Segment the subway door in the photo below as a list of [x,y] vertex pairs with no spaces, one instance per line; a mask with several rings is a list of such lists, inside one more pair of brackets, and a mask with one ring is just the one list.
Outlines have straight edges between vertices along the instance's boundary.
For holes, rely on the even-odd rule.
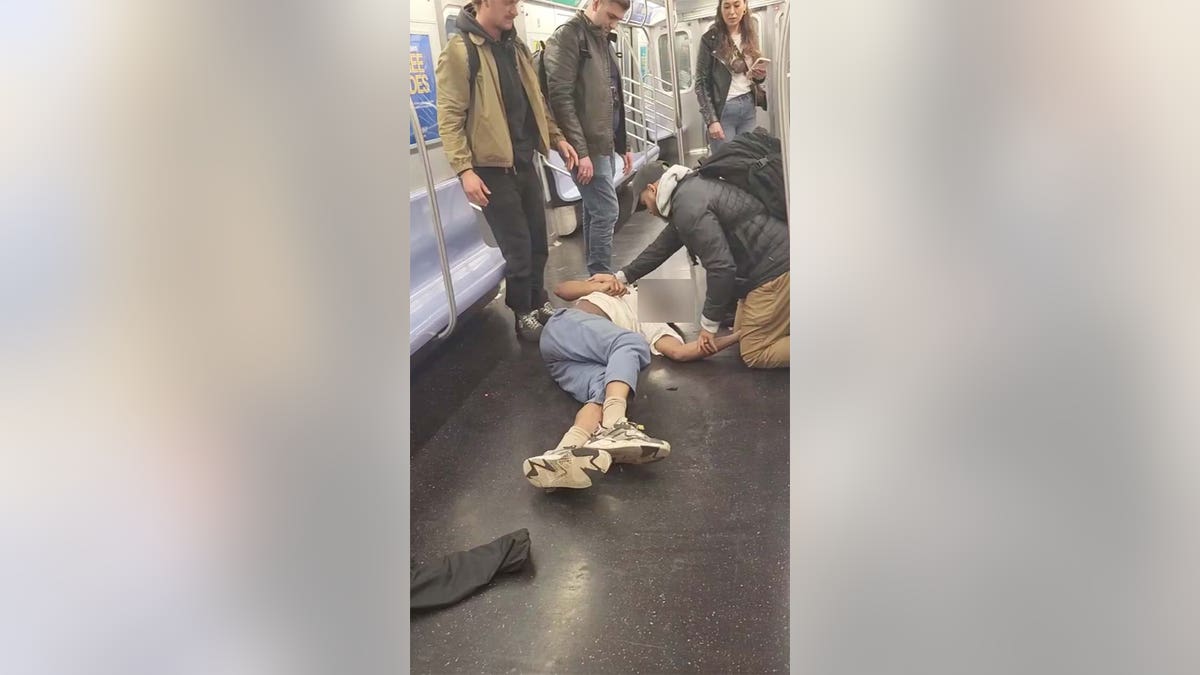
[[[774,59],[776,51],[776,43],[778,36],[774,28],[774,16],[768,12],[768,8],[752,11],[752,17],[760,43],[760,49],[765,57]],[[756,121],[758,126],[768,129],[772,134],[778,136],[778,130],[774,126],[770,112],[757,108],[756,113]],[[769,64],[767,77],[766,86],[773,86],[773,79],[776,74]]]
[[681,113],[681,123],[686,156],[681,163],[687,166],[695,166],[698,161],[707,155],[707,127],[700,112],[695,87],[695,66],[699,52],[702,36],[711,20],[705,19],[684,22],[676,27],[677,32],[675,37],[676,59],[679,72],[679,87],[678,96]]
[[[531,51],[537,51],[551,35],[558,26],[565,21],[561,13],[547,7],[525,3],[520,13],[514,23],[514,27]],[[577,230],[580,219],[579,205],[552,207],[550,201],[549,170],[539,166],[539,176],[542,180],[543,194],[545,201],[547,238],[550,245],[554,246],[559,238],[571,234]],[[555,152],[551,147],[550,152]]]
[[691,166],[706,153],[707,143],[705,139],[706,130],[695,99],[694,70],[698,38],[695,21],[677,25],[674,40],[670,40],[665,24],[661,24],[651,32],[653,63],[661,79],[671,82],[670,53],[674,48],[678,74],[678,89],[671,84],[657,83],[659,91],[673,98],[680,111],[681,138],[684,156],[678,158],[675,139],[660,143],[663,160]]

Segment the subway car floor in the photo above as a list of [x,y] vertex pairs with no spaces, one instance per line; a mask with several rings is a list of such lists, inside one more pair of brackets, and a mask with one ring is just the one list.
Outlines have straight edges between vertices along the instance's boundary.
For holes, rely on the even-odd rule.
[[[411,661],[413,673],[757,673],[788,671],[788,371],[750,371],[732,348],[702,362],[682,364],[655,357],[643,375],[628,414],[651,435],[670,441],[673,453],[665,461],[643,466],[613,465],[607,474],[594,473],[590,489],[546,492],[529,484],[521,473],[522,460],[554,447],[580,406],[551,380],[535,345],[517,342],[511,314],[500,299],[491,303],[412,372],[411,548],[418,563],[479,545],[524,527],[531,533],[531,563],[521,573],[497,577],[488,588],[447,609],[412,614]],[[614,237],[614,264],[625,264],[659,233],[662,223],[642,212],[634,215]],[[576,232],[551,249],[546,285],[584,276],[582,235]],[[680,325],[690,340],[699,327]]]

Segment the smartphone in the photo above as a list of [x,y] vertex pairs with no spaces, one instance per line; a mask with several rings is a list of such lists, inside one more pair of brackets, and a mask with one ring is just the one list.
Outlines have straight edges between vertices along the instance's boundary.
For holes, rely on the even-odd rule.
[[770,63],[772,61],[769,59],[764,57],[760,57],[752,64],[751,69],[755,69],[761,64],[765,65]]

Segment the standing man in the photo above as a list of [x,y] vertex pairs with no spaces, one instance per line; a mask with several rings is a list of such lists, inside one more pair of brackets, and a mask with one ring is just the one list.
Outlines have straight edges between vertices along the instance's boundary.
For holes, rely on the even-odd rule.
[[560,27],[548,40],[544,59],[548,98],[555,119],[578,156],[578,167],[574,174],[583,202],[583,230],[587,252],[587,269],[590,274],[612,273],[612,240],[619,209],[614,181],[615,171],[614,152],[623,155],[623,176],[632,170],[632,155],[627,148],[623,94],[619,64],[608,37],[629,10],[630,0],[591,0],[589,6]]
[[541,326],[553,313],[543,281],[548,252],[545,207],[535,154],[556,147],[568,169],[576,166],[577,156],[571,145],[564,140],[548,111],[528,47],[517,37],[513,25],[520,0],[474,0],[457,17],[456,26],[461,33],[450,38],[437,63],[438,120],[445,155],[456,172],[469,201],[481,207],[506,262],[506,304],[514,311],[516,332],[521,339],[532,342],[540,340]]

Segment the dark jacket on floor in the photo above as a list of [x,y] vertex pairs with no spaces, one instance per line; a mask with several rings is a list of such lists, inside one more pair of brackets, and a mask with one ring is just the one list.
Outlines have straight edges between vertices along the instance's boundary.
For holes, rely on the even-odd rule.
[[487,544],[469,550],[448,555],[434,563],[418,567],[411,572],[410,598],[411,609],[416,610],[440,608],[455,604],[490,583],[497,574],[516,572],[529,560],[530,546],[529,533],[525,528],[501,537]]

